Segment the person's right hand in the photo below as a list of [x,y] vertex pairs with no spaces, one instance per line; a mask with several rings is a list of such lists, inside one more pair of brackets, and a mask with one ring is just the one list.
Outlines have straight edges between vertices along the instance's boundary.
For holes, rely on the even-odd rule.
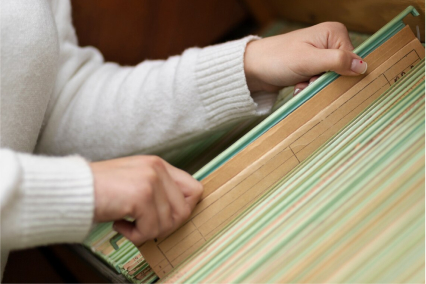
[[[99,162],[90,163],[94,178],[95,194],[95,207],[94,222],[114,221],[114,229],[138,246],[151,239],[165,237],[178,228],[190,215],[201,196],[203,190],[202,185],[189,174],[172,166],[157,156],[135,156]],[[134,218],[134,222],[123,220],[124,216]]]

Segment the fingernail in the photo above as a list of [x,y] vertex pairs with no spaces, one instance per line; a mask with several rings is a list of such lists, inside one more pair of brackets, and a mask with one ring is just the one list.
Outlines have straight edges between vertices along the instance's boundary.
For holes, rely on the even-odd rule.
[[302,89],[295,89],[294,94],[293,92],[293,96],[297,95],[301,90]]
[[362,60],[358,59],[354,59],[352,60],[351,69],[352,71],[359,74],[363,74],[367,71],[367,67],[368,67],[366,62]]

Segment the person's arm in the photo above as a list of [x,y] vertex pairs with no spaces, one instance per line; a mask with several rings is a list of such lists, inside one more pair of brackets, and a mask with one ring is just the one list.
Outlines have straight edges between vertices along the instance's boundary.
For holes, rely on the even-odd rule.
[[2,250],[17,249],[53,243],[72,242],[81,242],[88,232],[93,220],[94,203],[93,188],[93,179],[90,167],[83,158],[76,156],[58,158],[37,156],[15,152],[7,149],[0,149],[0,176],[1,218],[1,242]]
[[[99,51],[90,47],[82,48],[78,46],[71,20],[69,1],[54,2],[53,9],[60,39],[60,63],[54,95],[49,104],[44,126],[37,147],[37,152],[58,155],[78,153],[93,160],[105,159],[139,153],[152,153],[181,144],[189,139],[242,119],[267,112],[274,102],[274,96],[269,100],[262,99],[262,105],[257,105],[253,100],[247,87],[244,70],[244,54],[246,43],[257,38],[252,36],[239,40],[205,48],[193,48],[186,50],[181,56],[173,56],[166,60],[145,61],[134,67],[120,66],[114,63],[105,63]],[[147,38],[145,44],[151,44]]]
[[[155,151],[169,145],[173,146],[190,137],[222,126],[242,117],[254,115],[268,108],[270,103],[259,106],[253,102],[249,91],[270,91],[285,85],[307,80],[312,76],[327,70],[334,70],[342,74],[355,75],[365,72],[367,65],[352,53],[346,30],[341,25],[327,24],[269,39],[254,41],[244,50],[251,37],[225,44],[201,49],[189,49],[181,56],[173,57],[165,61],[147,61],[135,67],[124,67],[104,62],[99,52],[91,48],[82,49],[77,46],[73,29],[70,23],[70,12],[67,1],[56,1],[55,11],[61,44],[61,62],[54,94],[49,104],[44,126],[37,148],[41,153],[60,154],[78,153],[93,159],[102,159],[144,151]],[[175,229],[189,213],[201,194],[201,185],[187,174],[172,167],[158,157],[140,156],[88,164],[84,159],[77,157],[52,158],[20,154],[7,150],[1,150],[1,178],[2,247],[17,248],[54,242],[80,241],[87,232],[92,220],[107,221],[121,220],[125,216],[134,217],[136,223],[116,222],[117,230],[137,244],[157,236],[163,236]]]
[[244,64],[248,87],[251,92],[264,91],[276,91],[285,86],[295,85],[296,90],[302,90],[320,74],[326,71],[333,71],[339,74],[347,76],[356,76],[363,74],[367,71],[367,63],[359,56],[352,52],[354,49],[350,40],[347,29],[343,24],[335,22],[325,22],[320,24],[288,33],[267,38],[249,43],[246,50]]
[[[136,221],[135,232],[128,238],[138,241],[168,232],[178,226],[193,207],[201,194],[201,185],[189,175],[172,167],[158,157],[141,156],[96,163],[90,163],[83,158],[77,155],[60,157],[33,155],[0,148],[1,245],[3,268],[6,261],[7,252],[10,250],[54,243],[79,242],[86,236],[93,222],[120,220],[126,216],[133,216]],[[40,109],[31,104],[38,98],[34,95],[29,102],[24,100],[16,103],[29,103],[34,109],[34,113]],[[19,78],[14,78],[24,86],[26,76],[33,76],[37,79],[36,74],[31,73]],[[117,228],[127,228],[124,233],[131,231],[128,223],[118,222]],[[58,77],[64,76],[65,69],[61,69]],[[50,107],[54,108],[57,102],[52,101]],[[66,86],[56,85],[57,88],[69,88]],[[44,64],[46,57],[37,63]],[[27,137],[17,132],[13,135]],[[69,70],[78,73],[78,68]],[[66,97],[72,105],[72,98]],[[2,112],[2,122],[7,123],[4,118]],[[141,231],[149,224],[149,229]],[[31,9],[27,9],[26,13],[31,13]],[[54,76],[56,68],[50,74]],[[72,59],[68,64],[75,64]],[[52,55],[51,61],[57,58]],[[11,95],[9,99],[17,99]],[[54,2],[59,4],[67,1]],[[19,34],[19,27],[15,30]],[[32,128],[30,124],[24,126]],[[13,55],[20,56],[19,52]],[[39,84],[46,83],[40,80]],[[165,187],[167,181],[167,192]]]
[[[342,24],[327,23],[286,34],[260,40],[256,37],[251,36],[235,41],[203,48],[191,48],[179,56],[173,56],[166,60],[145,61],[134,67],[125,67],[112,63],[105,63],[99,51],[91,47],[79,48],[71,20],[69,1],[57,1],[52,3],[60,41],[60,64],[53,97],[50,101],[36,152],[60,155],[78,153],[93,160],[106,159],[138,153],[153,153],[181,145],[189,139],[202,135],[238,120],[267,112],[274,102],[275,95],[250,96],[254,92],[276,91],[281,87],[307,81],[312,76],[331,69],[343,75],[359,75],[367,66],[359,63],[360,58],[351,52],[352,48],[346,29]],[[252,98],[258,98],[259,106]]]
[[[8,149],[0,149],[1,247],[1,251],[6,251],[56,243],[64,243],[81,242],[87,234],[93,222],[116,221],[114,225],[115,229],[137,245],[154,238],[167,236],[188,218],[202,194],[202,185],[186,173],[172,166],[160,158],[153,156],[137,156],[93,163],[89,163],[79,156],[57,157],[38,156],[15,152]],[[133,218],[134,222],[124,221],[125,216]]]

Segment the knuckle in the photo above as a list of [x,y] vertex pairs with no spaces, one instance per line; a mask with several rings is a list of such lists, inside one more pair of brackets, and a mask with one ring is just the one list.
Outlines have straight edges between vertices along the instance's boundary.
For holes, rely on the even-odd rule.
[[141,155],[136,155],[138,156],[132,156],[131,158],[133,163],[138,167],[143,166],[146,162],[146,157]]
[[322,29],[330,30],[332,27],[332,22],[321,22],[323,23],[319,23],[319,24],[315,26]]
[[[122,212],[121,216],[134,216],[135,210],[136,212],[137,207],[135,203],[136,202],[125,202],[121,208]],[[131,196],[131,200],[136,200],[132,198]]]
[[139,167],[146,168],[161,169],[165,168],[164,161],[164,160],[157,156],[151,155],[139,155],[137,156],[132,156],[131,159],[134,164],[134,166]]
[[148,160],[149,165],[155,169],[161,170],[165,169],[164,161],[159,157],[157,156],[150,156],[149,155]]
[[336,28],[336,29],[340,30],[344,32],[347,32],[347,28],[344,24],[339,22],[335,22]]
[[334,29],[339,30],[344,30],[345,32],[346,28],[346,27],[343,23],[339,22],[331,22],[332,25]]
[[343,23],[330,21],[331,22],[326,22],[322,24],[329,30],[332,31],[345,31],[347,30],[345,25]]
[[155,195],[154,188],[151,186],[149,185],[145,187],[144,190],[140,191],[141,197],[141,199],[145,200],[149,202],[152,202],[154,199],[154,193]]
[[122,207],[125,212],[124,216],[136,216],[141,209],[140,205],[144,203],[145,202],[151,202],[152,199],[151,194],[149,191],[149,188],[145,188],[136,186],[128,195],[126,204]]
[[155,193],[154,188],[151,183],[151,182],[145,179],[141,179],[141,181],[136,184],[129,195],[129,198],[131,203],[140,204],[146,202],[152,202],[154,199],[154,195]]
[[157,184],[160,180],[160,178],[158,174],[155,170],[151,168],[152,169],[146,169],[144,173],[143,174],[143,182],[148,184],[149,187],[151,187]]

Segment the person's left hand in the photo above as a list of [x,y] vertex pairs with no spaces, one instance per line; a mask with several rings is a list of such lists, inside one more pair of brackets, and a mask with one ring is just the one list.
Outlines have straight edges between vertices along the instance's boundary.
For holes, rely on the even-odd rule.
[[314,76],[327,71],[334,71],[342,75],[354,76],[364,74],[367,69],[367,63],[360,57],[352,52],[353,47],[350,41],[346,27],[343,24],[334,22],[327,22],[318,25],[285,34],[254,41],[248,43],[245,54],[244,61],[244,68],[248,87],[251,92],[264,91],[273,92],[277,91],[283,87],[298,84],[295,88],[300,89],[306,87],[310,79]]

